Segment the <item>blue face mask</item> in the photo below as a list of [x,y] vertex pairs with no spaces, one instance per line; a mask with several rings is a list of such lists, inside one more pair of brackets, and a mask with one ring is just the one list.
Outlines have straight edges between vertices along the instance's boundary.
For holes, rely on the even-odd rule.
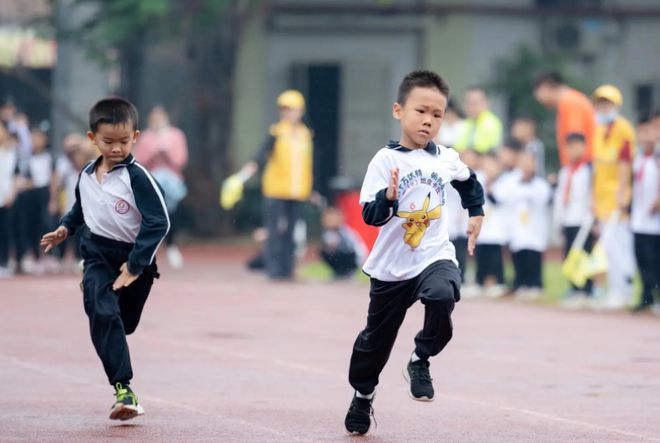
[[618,111],[614,110],[611,111],[606,113],[597,112],[596,115],[596,120],[599,124],[603,124],[603,125],[612,123],[618,116]]

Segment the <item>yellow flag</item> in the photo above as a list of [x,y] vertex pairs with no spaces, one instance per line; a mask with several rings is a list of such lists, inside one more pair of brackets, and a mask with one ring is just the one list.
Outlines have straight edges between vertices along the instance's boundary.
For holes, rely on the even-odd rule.
[[589,267],[588,272],[590,278],[596,275],[606,273],[608,269],[608,264],[607,255],[604,247],[602,241],[599,240],[594,246],[591,253],[589,257]]
[[570,249],[569,253],[563,263],[561,269],[564,276],[573,284],[578,287],[583,287],[586,283],[589,277],[590,263],[590,256],[584,249],[575,247]]
[[228,210],[232,209],[243,197],[244,182],[238,174],[234,174],[226,179],[222,184],[220,192],[220,204],[223,209]]

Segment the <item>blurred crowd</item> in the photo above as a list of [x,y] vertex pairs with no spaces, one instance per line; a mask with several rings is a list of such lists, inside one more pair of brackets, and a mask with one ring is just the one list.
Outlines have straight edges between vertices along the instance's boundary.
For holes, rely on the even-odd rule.
[[[537,135],[537,122],[529,116],[521,115],[514,118],[507,133],[498,117],[491,111],[486,90],[480,87],[472,87],[466,93],[463,101],[464,115],[455,103],[450,104],[437,141],[459,151],[464,162],[475,171],[486,192],[485,217],[483,229],[475,252],[474,275],[465,276],[464,295],[497,297],[512,295],[522,299],[536,299],[543,294],[544,256],[552,244],[563,246],[564,261],[561,270],[572,286],[561,301],[564,306],[615,309],[631,307],[635,310],[653,309],[659,312],[660,254],[660,111],[645,113],[635,125],[620,113],[624,97],[614,85],[604,85],[596,89],[590,97],[566,85],[559,73],[547,72],[536,78],[534,95],[541,104],[556,112],[556,137],[560,167],[558,173],[548,173],[545,166],[548,154]],[[450,190],[451,234],[462,270],[468,269],[465,257],[467,214],[460,206],[457,192]],[[510,258],[513,270],[512,281],[507,282],[504,263]],[[641,283],[640,294],[634,294],[634,278],[638,270]]]
[[[0,279],[19,274],[81,273],[79,239],[76,235],[57,247],[53,254],[44,255],[38,244],[43,234],[56,228],[61,217],[68,212],[75,202],[76,187],[80,171],[89,163],[98,158],[99,152],[84,133],[68,133],[59,141],[51,140],[49,122],[31,122],[29,118],[18,110],[12,99],[8,97],[2,104],[0,110]],[[149,113],[147,129],[143,132],[133,153],[154,175],[165,192],[173,223],[167,239],[167,258],[173,268],[183,266],[183,258],[175,242],[176,229],[177,225],[175,215],[179,203],[187,193],[182,172],[187,161],[188,153],[185,136],[179,129],[171,126],[166,111],[158,105]]]
[[[541,296],[548,282],[543,280],[547,249],[563,251],[561,271],[572,285],[561,303],[570,307],[655,309],[659,311],[660,293],[660,110],[646,113],[634,124],[622,114],[623,96],[614,85],[602,85],[589,96],[565,84],[560,74],[549,71],[536,77],[533,93],[538,102],[556,113],[556,150],[547,150],[537,134],[537,121],[530,115],[516,115],[507,128],[492,110],[486,88],[475,86],[467,89],[460,103],[450,101],[437,142],[458,151],[463,161],[475,171],[486,193],[485,220],[473,260],[467,256],[467,212],[461,208],[458,194],[449,186],[447,196],[450,232],[464,280],[463,296],[514,297],[533,300]],[[39,237],[53,228],[73,204],[79,171],[99,154],[84,134],[71,133],[56,141],[50,139],[47,123],[30,122],[9,99],[0,108],[0,279],[25,272],[30,274],[78,272],[79,252],[74,238],[46,258],[39,249]],[[230,210],[242,197],[243,184],[261,170],[264,202],[264,226],[254,237],[264,247],[250,263],[252,269],[264,269],[271,280],[293,279],[295,262],[305,238],[300,204],[310,201],[322,207],[320,257],[339,279],[354,275],[367,254],[366,240],[346,223],[346,212],[327,205],[314,189],[312,173],[312,133],[304,123],[305,99],[298,91],[289,90],[278,97],[279,121],[270,128],[264,143],[253,160],[223,183],[221,205]],[[189,156],[184,132],[171,125],[165,108],[156,105],[148,114],[147,126],[134,149],[134,156],[150,170],[164,190],[174,223],[167,242],[167,258],[174,269],[183,266],[183,258],[175,243],[177,208],[187,192],[182,172]],[[639,294],[633,294],[636,274],[640,276]],[[560,170],[551,172],[546,164],[556,164],[558,159]]]

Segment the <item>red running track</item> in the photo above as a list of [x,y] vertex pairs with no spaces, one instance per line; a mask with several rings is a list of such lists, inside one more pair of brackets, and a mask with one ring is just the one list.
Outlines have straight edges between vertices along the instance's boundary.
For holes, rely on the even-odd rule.
[[454,315],[455,337],[443,354],[431,361],[437,396],[434,403],[419,403],[409,399],[401,372],[422,319],[420,305],[411,309],[382,378],[374,405],[378,424],[366,438],[349,437],[344,433],[343,420],[352,392],[345,379],[353,338],[364,323],[368,288],[360,282],[273,284],[242,269],[243,256],[233,251],[210,248],[183,252],[189,258],[183,271],[169,271],[165,265],[146,308],[141,326],[130,340],[136,376],[133,383],[147,414],[123,426],[106,419],[113,397],[89,340],[77,277],[26,277],[0,282],[0,390],[0,442],[78,442],[130,440],[144,442],[634,442],[660,441],[660,318],[575,312],[505,301],[466,300],[458,304]]

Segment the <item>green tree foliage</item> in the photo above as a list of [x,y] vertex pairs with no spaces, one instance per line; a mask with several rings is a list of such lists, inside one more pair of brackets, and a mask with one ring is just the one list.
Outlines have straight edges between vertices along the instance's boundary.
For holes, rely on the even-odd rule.
[[[92,52],[110,62],[118,63],[121,74],[121,86],[116,92],[136,101],[139,107],[149,106],[151,103],[140,103],[140,85],[144,80],[142,75],[145,56],[152,45],[169,40],[176,40],[182,43],[185,53],[179,67],[189,80],[176,97],[179,102],[184,101],[188,125],[183,128],[189,137],[191,153],[188,178],[189,196],[184,204],[191,214],[189,227],[201,235],[215,235],[229,231],[230,223],[226,213],[221,212],[217,201],[219,183],[228,173],[228,142],[231,138],[234,66],[245,21],[263,0],[114,0],[110,1],[74,0],[77,5],[92,5],[95,12],[71,36],[86,45]],[[163,91],[163,97],[172,97],[172,91]],[[114,60],[107,55],[116,54]]]
[[548,167],[553,170],[558,166],[557,151],[554,129],[554,114],[542,107],[535,99],[533,93],[533,82],[538,73],[548,70],[556,70],[566,75],[565,63],[562,58],[554,56],[548,56],[534,51],[526,46],[522,46],[509,57],[499,59],[495,63],[493,73],[493,79],[490,85],[491,89],[507,97],[507,116],[510,121],[520,115],[532,116],[538,122],[539,136],[546,146],[546,158]]

